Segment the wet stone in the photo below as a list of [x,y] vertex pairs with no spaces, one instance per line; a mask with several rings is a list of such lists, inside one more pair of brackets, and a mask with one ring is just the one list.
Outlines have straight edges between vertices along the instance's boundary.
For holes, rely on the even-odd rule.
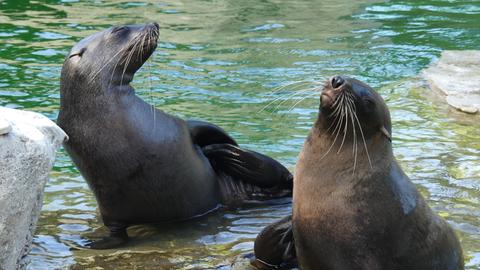
[[470,114],[477,114],[480,110],[480,51],[475,50],[457,51],[442,51],[440,59],[422,72],[428,83],[431,88],[444,95],[447,103],[458,110]]

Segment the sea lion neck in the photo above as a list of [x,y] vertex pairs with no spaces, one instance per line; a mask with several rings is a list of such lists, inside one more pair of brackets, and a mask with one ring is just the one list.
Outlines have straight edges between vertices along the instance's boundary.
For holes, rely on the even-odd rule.
[[[135,90],[129,83],[125,84],[113,84],[106,80],[98,80],[91,82],[78,78],[73,79],[69,78],[61,80],[60,92],[61,98],[61,104],[68,104],[68,106],[95,106],[95,104],[102,104],[106,100],[118,96],[135,94]],[[66,76],[62,78],[68,77]]]
[[351,141],[344,140],[343,144],[341,138],[336,140],[328,135],[322,134],[318,128],[313,127],[305,142],[298,161],[295,171],[305,171],[305,168],[311,168],[307,171],[313,172],[313,175],[322,175],[322,178],[312,178],[312,187],[319,184],[335,186],[344,183],[350,184],[362,181],[372,175],[377,173],[383,168],[387,168],[391,165],[389,161],[393,158],[393,154],[391,144],[384,139],[380,133],[364,142],[357,140],[356,144]]

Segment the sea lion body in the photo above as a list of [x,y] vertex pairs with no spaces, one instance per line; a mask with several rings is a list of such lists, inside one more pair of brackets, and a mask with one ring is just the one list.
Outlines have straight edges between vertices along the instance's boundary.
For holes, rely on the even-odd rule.
[[292,175],[280,163],[264,155],[240,148],[226,132],[214,124],[192,120],[186,121],[155,108],[136,96],[134,88],[130,85],[135,73],[156,49],[158,34],[158,23],[138,26],[125,26],[113,27],[86,38],[73,47],[62,68],[61,85],[61,107],[57,123],[71,138],[64,146],[96,196],[104,224],[110,229],[111,236],[93,243],[91,247],[101,249],[119,246],[127,240],[126,227],[136,224],[183,220],[202,215],[217,208],[221,203],[232,204],[251,198],[288,196],[292,188]]
[[[105,121],[93,121],[89,126],[84,118],[72,120],[69,116],[69,123],[65,124],[59,119],[68,134],[75,134],[65,147],[95,193],[104,221],[107,225],[109,220],[121,220],[128,224],[133,224],[184,219],[204,213],[216,207],[219,202],[216,181],[217,175],[199,148],[193,144],[186,122],[179,118],[166,114],[159,110],[152,110],[152,107],[131,92],[118,99],[102,102],[104,111],[97,111]],[[170,207],[157,207],[162,205],[167,205]],[[182,186],[181,181],[186,181]]]
[[[455,234],[448,224],[431,210],[413,184],[400,167],[393,154],[391,144],[391,123],[389,111],[381,96],[366,84],[348,77],[336,76],[326,84],[321,96],[320,113],[305,142],[295,169],[292,217],[291,223],[293,234],[289,239],[282,239],[283,243],[288,242],[294,243],[296,257],[299,269],[344,270],[405,270],[460,270],[464,268],[461,247]],[[278,266],[278,257],[256,251],[262,261],[274,261]],[[285,221],[280,221],[265,228],[271,231],[285,226]],[[265,246],[268,240],[256,239],[263,242],[257,246]]]
[[[329,159],[327,162],[332,170],[331,162],[344,165],[335,166],[334,170],[322,174],[321,179],[315,176],[316,170],[311,168],[326,168],[322,162],[313,164],[307,162],[311,147],[306,145],[299,161],[294,189],[293,218],[293,229],[298,262],[301,269],[407,269],[417,270],[425,269],[461,270],[462,253],[458,241],[448,224],[431,211],[394,159],[385,167],[375,165],[373,170],[360,176],[356,176],[353,182],[351,165],[353,161],[341,157]],[[370,156],[382,159],[381,155],[370,152]],[[373,159],[372,164],[385,161]]]

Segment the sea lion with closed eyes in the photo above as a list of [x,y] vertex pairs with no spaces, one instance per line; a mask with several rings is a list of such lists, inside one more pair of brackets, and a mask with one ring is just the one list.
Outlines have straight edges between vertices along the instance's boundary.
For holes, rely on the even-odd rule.
[[155,108],[136,95],[135,90],[130,84],[136,73],[156,49],[159,30],[158,23],[144,25],[116,26],[89,36],[75,45],[65,60],[61,75],[61,106],[57,124],[69,135],[70,139],[64,146],[92,190],[98,203],[103,221],[110,231],[110,236],[91,244],[92,248],[102,249],[116,247],[128,241],[126,228],[136,224],[175,221],[190,219],[215,210],[221,204],[236,204],[247,199],[269,198],[290,195],[292,187],[292,176],[286,168],[273,159],[258,153],[240,148],[233,138],[216,125],[201,121],[187,121]]

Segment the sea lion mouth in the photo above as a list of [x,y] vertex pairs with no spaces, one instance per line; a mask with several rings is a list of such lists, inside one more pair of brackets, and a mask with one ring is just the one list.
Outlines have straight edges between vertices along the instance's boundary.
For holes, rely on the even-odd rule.
[[326,107],[330,106],[331,107],[334,103],[336,99],[336,95],[331,92],[333,91],[323,91],[321,94],[320,99],[322,107]]
[[320,104],[322,108],[330,115],[337,110],[339,106],[343,106],[343,99],[345,94],[350,95],[348,96],[351,100],[353,95],[345,92],[349,92],[347,85],[346,79],[343,77],[338,75],[333,77],[327,82],[321,94],[320,100]]

